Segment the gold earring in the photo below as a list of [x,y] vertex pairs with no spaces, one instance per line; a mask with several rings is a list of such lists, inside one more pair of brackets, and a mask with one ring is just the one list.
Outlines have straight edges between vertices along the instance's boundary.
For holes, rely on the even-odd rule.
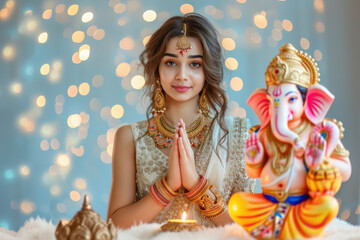
[[157,84],[156,90],[154,98],[154,105],[153,112],[157,114],[163,114],[166,109],[165,106],[165,98],[163,92],[162,94],[162,89],[160,84],[160,80],[156,80]]
[[207,98],[205,94],[206,92],[206,88],[204,88],[200,97],[199,102],[199,112],[205,115],[206,116],[208,116],[209,111],[208,107],[208,103]]

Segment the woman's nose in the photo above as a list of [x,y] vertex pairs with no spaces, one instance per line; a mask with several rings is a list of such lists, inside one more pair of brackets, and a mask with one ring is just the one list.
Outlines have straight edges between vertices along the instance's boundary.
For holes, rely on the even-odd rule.
[[176,79],[179,80],[184,80],[184,81],[188,80],[187,73],[187,71],[186,66],[182,65],[180,65],[178,69]]

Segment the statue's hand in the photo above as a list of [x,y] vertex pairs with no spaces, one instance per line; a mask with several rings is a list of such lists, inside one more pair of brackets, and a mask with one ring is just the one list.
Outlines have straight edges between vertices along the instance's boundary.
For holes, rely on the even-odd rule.
[[264,149],[262,144],[260,141],[258,134],[252,131],[246,141],[245,152],[245,158],[247,163],[251,165],[258,164],[262,162],[264,158]]
[[316,133],[312,134],[311,139],[306,149],[305,158],[306,164],[311,168],[321,165],[323,161],[323,159],[325,155],[326,146],[326,142],[324,138],[319,134],[321,133]]

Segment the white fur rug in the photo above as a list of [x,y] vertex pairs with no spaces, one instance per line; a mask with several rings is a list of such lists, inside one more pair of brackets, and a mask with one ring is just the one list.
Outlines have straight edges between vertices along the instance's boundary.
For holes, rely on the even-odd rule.
[[[227,240],[252,239],[240,226],[233,224],[217,228],[207,228],[203,231],[195,232],[189,232],[185,231],[177,233],[169,232],[160,232],[160,224],[142,224],[126,230],[119,230],[118,235],[118,240],[141,240],[145,239],[158,240],[184,240],[182,239],[191,240]],[[15,232],[0,228],[0,240],[55,240],[55,230],[56,226],[52,223],[38,217],[36,219],[30,218],[18,232]],[[360,226],[354,226],[342,220],[334,219],[327,227],[325,231],[325,239],[337,240],[342,239],[340,240],[360,239]]]

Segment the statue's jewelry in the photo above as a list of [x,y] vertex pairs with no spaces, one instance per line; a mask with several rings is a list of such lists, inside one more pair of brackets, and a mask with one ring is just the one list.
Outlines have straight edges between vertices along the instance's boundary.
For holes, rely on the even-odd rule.
[[163,114],[166,109],[165,107],[166,105],[164,94],[163,94],[160,82],[160,80],[156,80],[157,86],[155,92],[156,90],[154,97],[154,107],[152,111],[157,114]]
[[179,53],[182,55],[187,52],[187,51],[191,49],[191,43],[189,39],[186,35],[187,30],[186,27],[186,23],[183,24],[184,27],[183,32],[184,30],[184,35],[181,37],[179,39],[176,45],[177,47],[176,49],[181,51]]
[[[273,172],[274,173],[278,176],[286,172],[292,164],[293,160],[291,157],[291,153],[292,145],[287,143],[280,142],[279,140],[275,138],[270,128],[268,128],[266,134],[269,140],[272,144],[270,146],[272,150],[273,154],[272,158],[270,159],[271,161],[271,168]],[[312,127],[312,123],[305,119],[301,125],[293,130],[299,137],[294,140],[295,144],[300,141],[301,137]]]
[[297,50],[294,46],[287,42],[280,50],[280,54],[273,58],[266,71],[265,75],[266,83],[268,87],[272,85],[277,85],[281,83],[291,83],[307,88],[311,85],[316,84],[320,82],[319,75],[320,77],[319,70],[315,61],[311,56],[306,53]]

